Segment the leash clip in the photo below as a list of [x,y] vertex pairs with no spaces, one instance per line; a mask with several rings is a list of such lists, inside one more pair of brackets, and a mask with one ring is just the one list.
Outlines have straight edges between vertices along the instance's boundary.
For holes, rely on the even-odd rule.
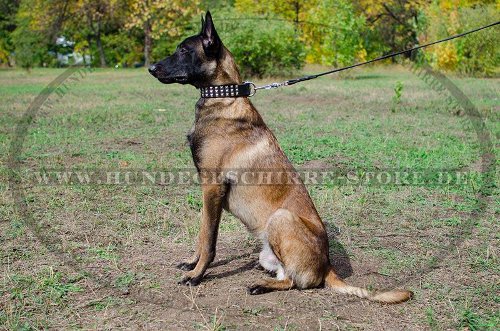
[[276,82],[269,84],[257,87],[253,82],[245,81],[244,84],[248,84],[250,87],[250,93],[248,96],[250,97],[256,94],[257,90],[266,89],[266,90],[275,89],[285,86],[289,85],[288,82],[289,81],[280,82]]
[[276,82],[269,84],[254,88],[257,90],[264,89],[266,89],[266,90],[279,88],[283,86],[287,86],[288,85],[288,81],[283,81],[285,82]]
[[283,84],[275,82],[273,83],[272,83],[264,87],[265,89],[269,89],[278,88]]

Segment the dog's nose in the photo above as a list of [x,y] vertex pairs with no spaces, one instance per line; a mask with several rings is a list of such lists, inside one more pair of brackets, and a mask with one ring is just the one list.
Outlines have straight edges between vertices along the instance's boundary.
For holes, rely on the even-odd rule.
[[151,65],[148,69],[148,70],[150,73],[150,74],[154,75],[157,69],[157,66],[153,64],[154,65]]

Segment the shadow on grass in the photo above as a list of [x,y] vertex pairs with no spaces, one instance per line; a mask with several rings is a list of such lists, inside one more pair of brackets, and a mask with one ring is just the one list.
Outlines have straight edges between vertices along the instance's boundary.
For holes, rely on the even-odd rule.
[[338,233],[338,229],[335,225],[328,222],[325,222],[329,239],[330,257],[330,262],[338,276],[344,279],[349,277],[353,274],[353,270],[351,265],[349,256],[345,248],[340,243],[336,238],[336,236]]
[[378,79],[384,77],[383,75],[375,74],[367,74],[363,75],[360,75],[352,76],[346,79],[359,80],[363,80]]

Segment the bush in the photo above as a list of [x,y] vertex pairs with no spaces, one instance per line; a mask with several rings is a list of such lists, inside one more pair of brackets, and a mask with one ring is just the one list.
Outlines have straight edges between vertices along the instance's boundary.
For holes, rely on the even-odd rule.
[[[498,43],[500,32],[498,28],[491,28],[458,39],[431,47],[425,51],[425,58],[432,66],[449,71],[455,71],[466,75],[487,77],[496,75],[500,61],[500,50]],[[425,31],[423,42],[434,41],[455,34],[470,30],[498,21],[499,17],[495,4],[465,8],[444,8],[436,3],[432,3],[425,13]]]
[[363,16],[357,15],[351,2],[344,0],[322,0],[314,7],[309,10],[308,15],[314,19],[314,22],[306,22],[302,28],[304,41],[308,43],[307,52],[307,61],[313,63],[318,63],[326,65],[342,66],[352,64],[357,60],[362,61],[366,60],[366,51],[363,46],[362,32],[365,30],[365,20]]
[[[500,64],[500,48],[498,45],[500,38],[500,29],[496,27],[462,38],[458,41],[457,46],[458,64],[457,68],[459,72],[468,75],[492,77]],[[466,31],[498,21],[500,16],[496,9],[496,5],[492,4],[487,6],[461,9],[459,15],[461,30]]]
[[16,17],[16,21],[17,25],[16,29],[12,32],[11,37],[14,48],[15,61],[16,65],[20,66],[27,69],[37,66],[44,66],[50,63],[52,59],[48,54],[48,50],[47,41],[43,34],[39,31],[34,30],[31,23],[32,19],[31,15],[21,15],[21,10]]
[[[143,46],[138,41],[138,39],[126,32],[118,32],[120,33],[106,35],[102,37],[102,40],[105,52],[106,63],[111,66],[128,67],[133,66],[134,64],[143,62]],[[95,56],[96,60],[97,56]]]
[[299,40],[293,25],[287,22],[275,20],[268,16],[250,16],[226,10],[225,12],[219,12],[214,19],[217,30],[224,44],[233,54],[243,76],[258,76],[285,75],[301,68],[304,64],[305,54],[304,46]]

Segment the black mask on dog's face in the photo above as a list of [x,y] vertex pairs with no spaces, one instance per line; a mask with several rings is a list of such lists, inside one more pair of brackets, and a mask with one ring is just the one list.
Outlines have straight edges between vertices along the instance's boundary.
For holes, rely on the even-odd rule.
[[149,72],[161,82],[165,84],[177,83],[184,84],[190,84],[196,87],[201,87],[203,83],[209,80],[215,73],[222,48],[222,43],[215,29],[210,12],[207,12],[204,21],[202,17],[202,25],[201,32],[197,35],[188,38],[181,42],[174,53],[163,60],[154,64],[149,67]]

